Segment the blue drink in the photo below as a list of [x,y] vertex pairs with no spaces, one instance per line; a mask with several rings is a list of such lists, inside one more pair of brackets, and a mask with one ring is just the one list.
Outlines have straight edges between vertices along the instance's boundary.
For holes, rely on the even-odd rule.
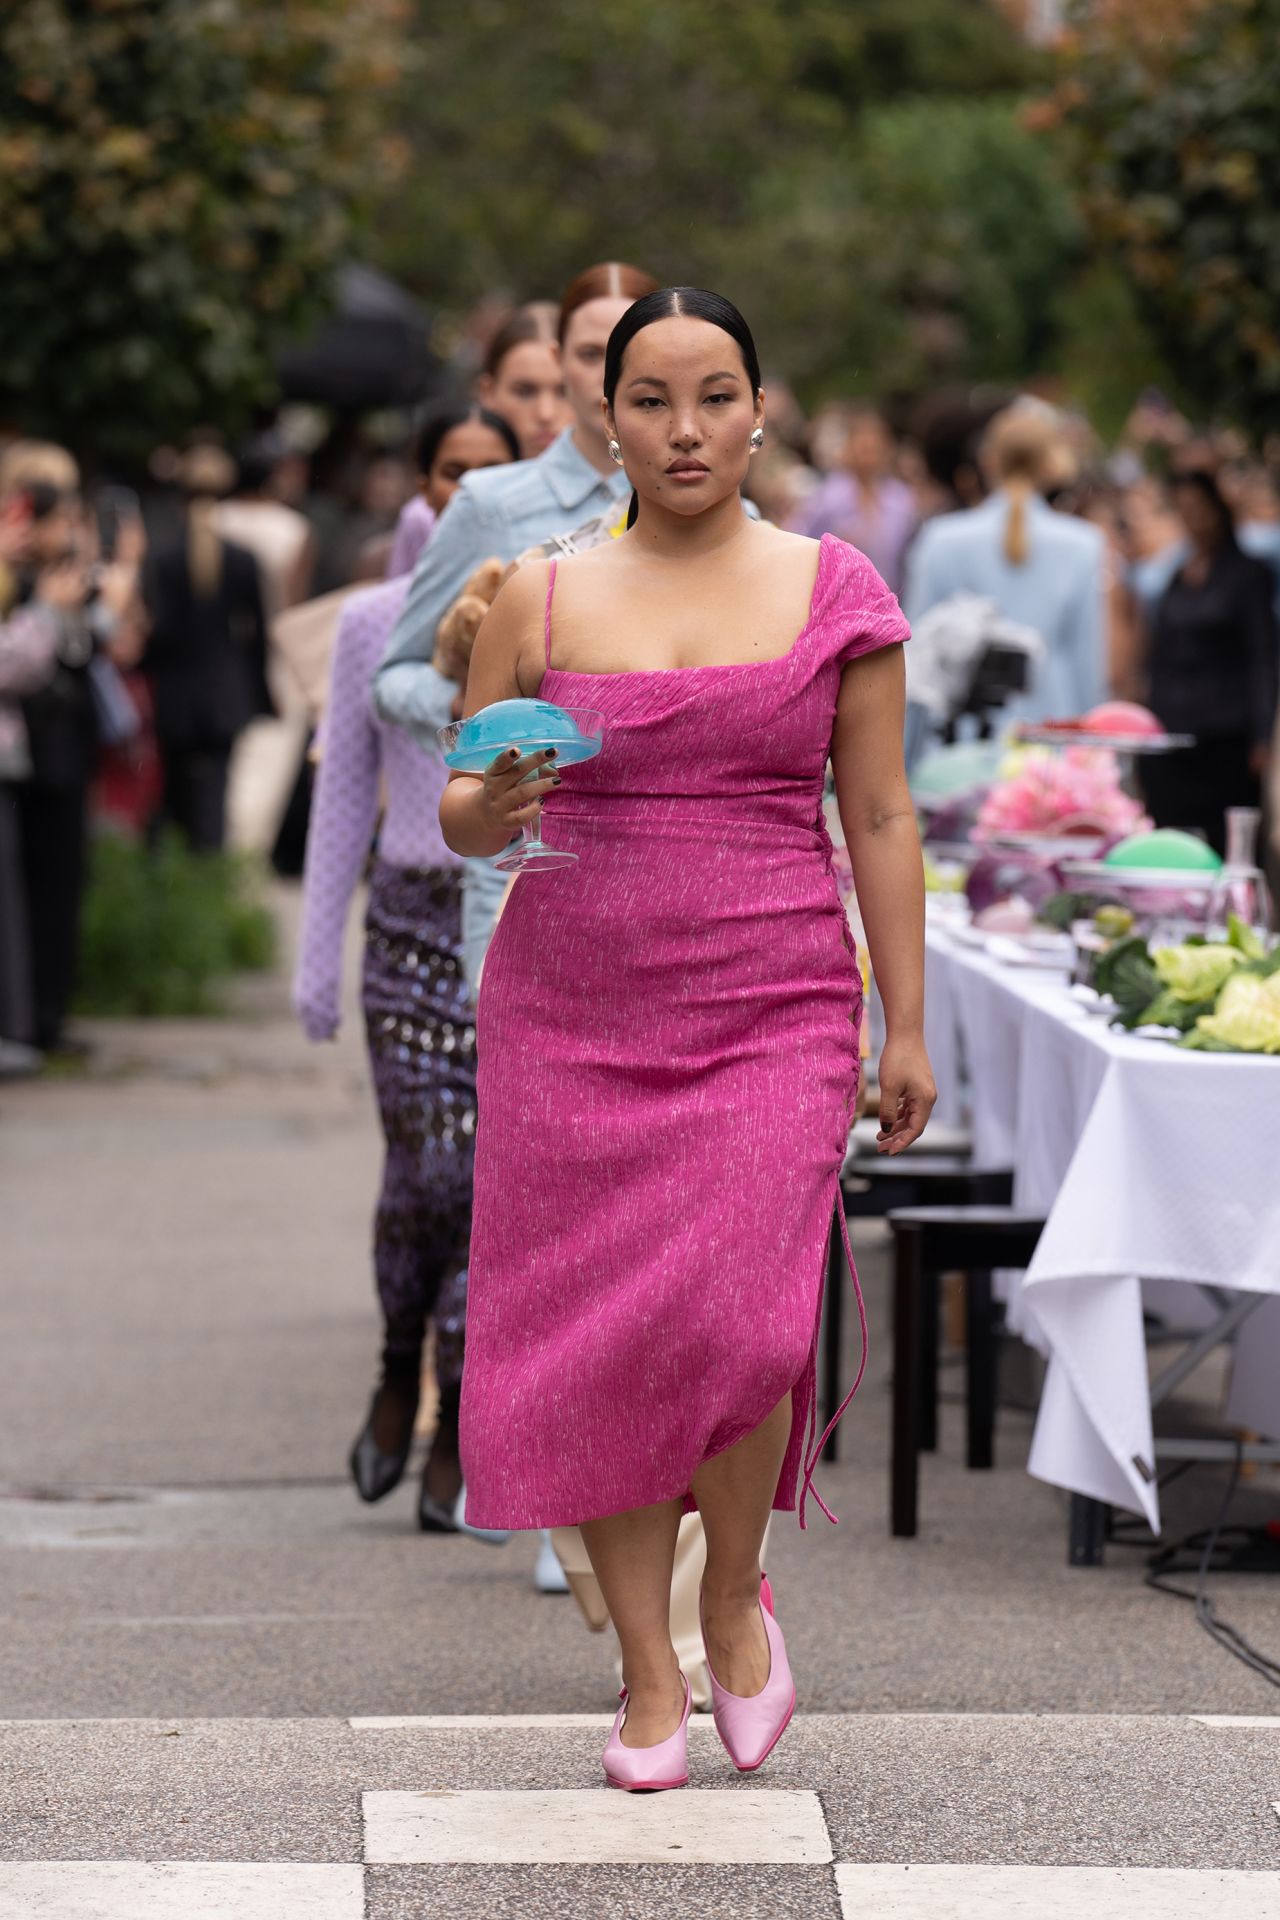
[[[464,720],[438,730],[445,762],[452,770],[481,775],[503,754],[516,747],[522,757],[554,748],[558,766],[573,765],[595,757],[602,749],[603,716],[591,710],[564,708],[537,698],[515,698],[491,704]],[[522,827],[522,841],[494,863],[503,871],[548,870],[577,863],[577,854],[548,847],[541,839],[540,820]],[[541,767],[524,776],[531,779],[539,776]]]

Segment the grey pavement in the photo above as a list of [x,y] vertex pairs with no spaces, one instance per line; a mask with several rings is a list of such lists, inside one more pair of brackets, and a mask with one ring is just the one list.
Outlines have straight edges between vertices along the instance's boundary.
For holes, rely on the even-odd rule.
[[[359,1506],[344,1459],[372,1385],[377,1336],[368,1248],[379,1140],[354,1006],[336,1047],[310,1048],[289,1022],[282,976],[243,991],[228,1022],[101,1024],[89,1072],[0,1090],[0,1200],[5,1272],[0,1298],[0,1860],[360,1861],[363,1792],[595,1787],[601,1732],[594,1728],[355,1731],[349,1716],[607,1714],[616,1696],[609,1643],[584,1632],[571,1599],[534,1595],[532,1538],[499,1547],[417,1533],[409,1482],[376,1509]],[[1278,1715],[1280,1695],[1212,1645],[1185,1604],[1144,1589],[1141,1550],[1115,1546],[1096,1572],[1065,1566],[1065,1498],[1025,1473],[1030,1419],[1004,1411],[993,1474],[964,1471],[958,1407],[945,1406],[941,1447],[923,1469],[921,1538],[894,1543],[887,1531],[887,1254],[880,1229],[863,1226],[856,1241],[874,1326],[868,1383],[843,1428],[842,1461],[819,1481],[842,1524],[775,1519],[769,1563],[800,1689],[800,1716],[758,1785],[818,1795],[836,1861],[1280,1869],[1278,1728],[1207,1729],[1186,1715]],[[839,1914],[832,1867],[436,1865],[367,1868],[367,1913]],[[1274,1654],[1280,1650],[1280,1592],[1273,1578],[1231,1576],[1214,1588],[1226,1616]],[[1166,1518],[1173,1534],[1211,1520],[1223,1482],[1200,1469],[1169,1490]],[[694,1733],[695,1784],[743,1792],[706,1727]],[[1275,1516],[1280,1476],[1261,1472],[1238,1494],[1238,1518]]]

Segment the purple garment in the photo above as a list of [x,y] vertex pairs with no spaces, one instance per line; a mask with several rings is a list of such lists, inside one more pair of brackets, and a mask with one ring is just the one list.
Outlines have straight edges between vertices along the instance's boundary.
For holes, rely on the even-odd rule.
[[817,539],[830,532],[862,551],[896,594],[901,588],[905,550],[919,520],[911,489],[898,479],[888,476],[879,482],[874,498],[865,493],[858,481],[848,472],[840,471],[829,474],[788,520],[788,530]]
[[411,573],[422,550],[428,542],[434,530],[437,516],[421,496],[415,494],[402,509],[397,523],[391,553],[386,570],[387,580]]
[[439,755],[424,751],[406,730],[377,721],[370,704],[369,687],[407,594],[408,576],[356,592],[344,605],[335,645],[325,726],[325,741],[314,793],[306,856],[302,934],[294,985],[294,1006],[310,1039],[330,1038],[339,1026],[342,949],[347,914],[372,841],[382,789],[387,803],[377,846],[381,861],[398,869],[461,869],[461,859],[445,844],[438,822],[438,806],[448,774]]
[[435,1323],[435,1376],[442,1391],[461,1386],[476,1119],[475,1011],[462,967],[460,876],[455,872],[412,873],[377,861],[370,884],[362,990],[369,1054],[386,1147],[383,1177],[374,1222],[374,1266],[388,1354],[413,1364],[421,1352],[428,1317]]

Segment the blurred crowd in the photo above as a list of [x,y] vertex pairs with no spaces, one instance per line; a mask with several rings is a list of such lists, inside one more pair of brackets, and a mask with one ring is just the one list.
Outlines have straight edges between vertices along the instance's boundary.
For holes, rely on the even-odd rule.
[[[534,302],[465,335],[473,357],[455,368],[458,401],[425,417],[321,420],[293,409],[235,448],[212,430],[155,453],[131,486],[85,482],[71,454],[48,443],[0,437],[0,1067],[15,1072],[66,1046],[91,819],[145,837],[172,830],[200,853],[232,845],[270,857],[284,875],[302,872],[314,754],[341,607],[359,586],[406,573],[468,470],[537,457],[574,428],[553,304]],[[965,723],[940,692],[928,636],[938,630],[1002,621],[1035,634],[1030,675],[991,698],[1015,718],[1066,718],[1108,697],[1144,702],[1170,731],[1195,735],[1195,749],[1151,765],[1145,800],[1159,823],[1191,828],[1219,846],[1227,806],[1261,805],[1273,762],[1280,579],[1280,445],[1254,451],[1236,431],[1204,431],[1156,391],[1142,395],[1110,448],[1080,414],[1033,395],[940,396],[883,409],[863,401],[828,401],[808,417],[785,381],[766,377],[767,443],[750,476],[761,514],[811,536],[831,531],[864,550],[899,596],[924,644],[910,670],[911,751]]]

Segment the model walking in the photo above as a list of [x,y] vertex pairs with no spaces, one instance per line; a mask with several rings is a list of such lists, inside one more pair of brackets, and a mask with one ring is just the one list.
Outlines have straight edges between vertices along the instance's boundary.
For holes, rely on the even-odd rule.
[[[335,647],[320,766],[307,843],[302,940],[294,989],[295,1007],[311,1040],[332,1039],[339,1026],[342,948],[347,914],[372,844],[383,788],[387,797],[369,889],[362,1002],[386,1154],[374,1226],[374,1265],[385,1330],[381,1379],[350,1459],[360,1497],[376,1502],[400,1482],[413,1444],[427,1319],[434,1320],[439,1416],[419,1495],[419,1522],[425,1530],[454,1530],[453,1507],[461,1484],[458,1433],[475,1126],[475,1013],[462,965],[461,862],[441,839],[435,817],[446,774],[439,753],[424,751],[403,731],[378,725],[368,704],[368,683],[408,592],[408,575],[351,595],[343,610]],[[423,430],[419,453],[429,507],[439,514],[466,470],[515,460],[518,446],[505,420],[464,404],[437,415]]]
[[795,1699],[780,1630],[761,1604],[760,1545],[771,1508],[802,1508],[816,1460],[814,1359],[825,1256],[857,1086],[860,979],[821,821],[822,780],[830,757],[889,1034],[880,1067],[882,1151],[898,1152],[921,1133],[935,1096],[922,1036],[923,892],[918,840],[902,762],[904,618],[869,561],[833,537],[817,543],[749,521],[739,491],[764,418],[758,359],[743,316],[715,294],[669,288],[635,302],[613,331],[606,354],[604,415],[613,450],[635,486],[637,521],[627,537],[564,562],[524,566],[501,592],[475,646],[467,709],[529,694],[604,712],[605,751],[561,778],[541,755],[451,779],[440,808],[446,839],[461,854],[493,853],[546,801],[546,836],[581,855],[574,869],[518,880],[491,947],[481,997],[480,1114],[462,1439],[473,1524],[518,1527],[579,1523],[623,1648],[625,1694],[604,1765],[617,1786],[682,1785],[688,1690],[669,1638],[669,1593],[680,1513],[696,1503],[707,1532],[702,1624],[720,1733],[740,1768],[759,1766],[788,1721]]

